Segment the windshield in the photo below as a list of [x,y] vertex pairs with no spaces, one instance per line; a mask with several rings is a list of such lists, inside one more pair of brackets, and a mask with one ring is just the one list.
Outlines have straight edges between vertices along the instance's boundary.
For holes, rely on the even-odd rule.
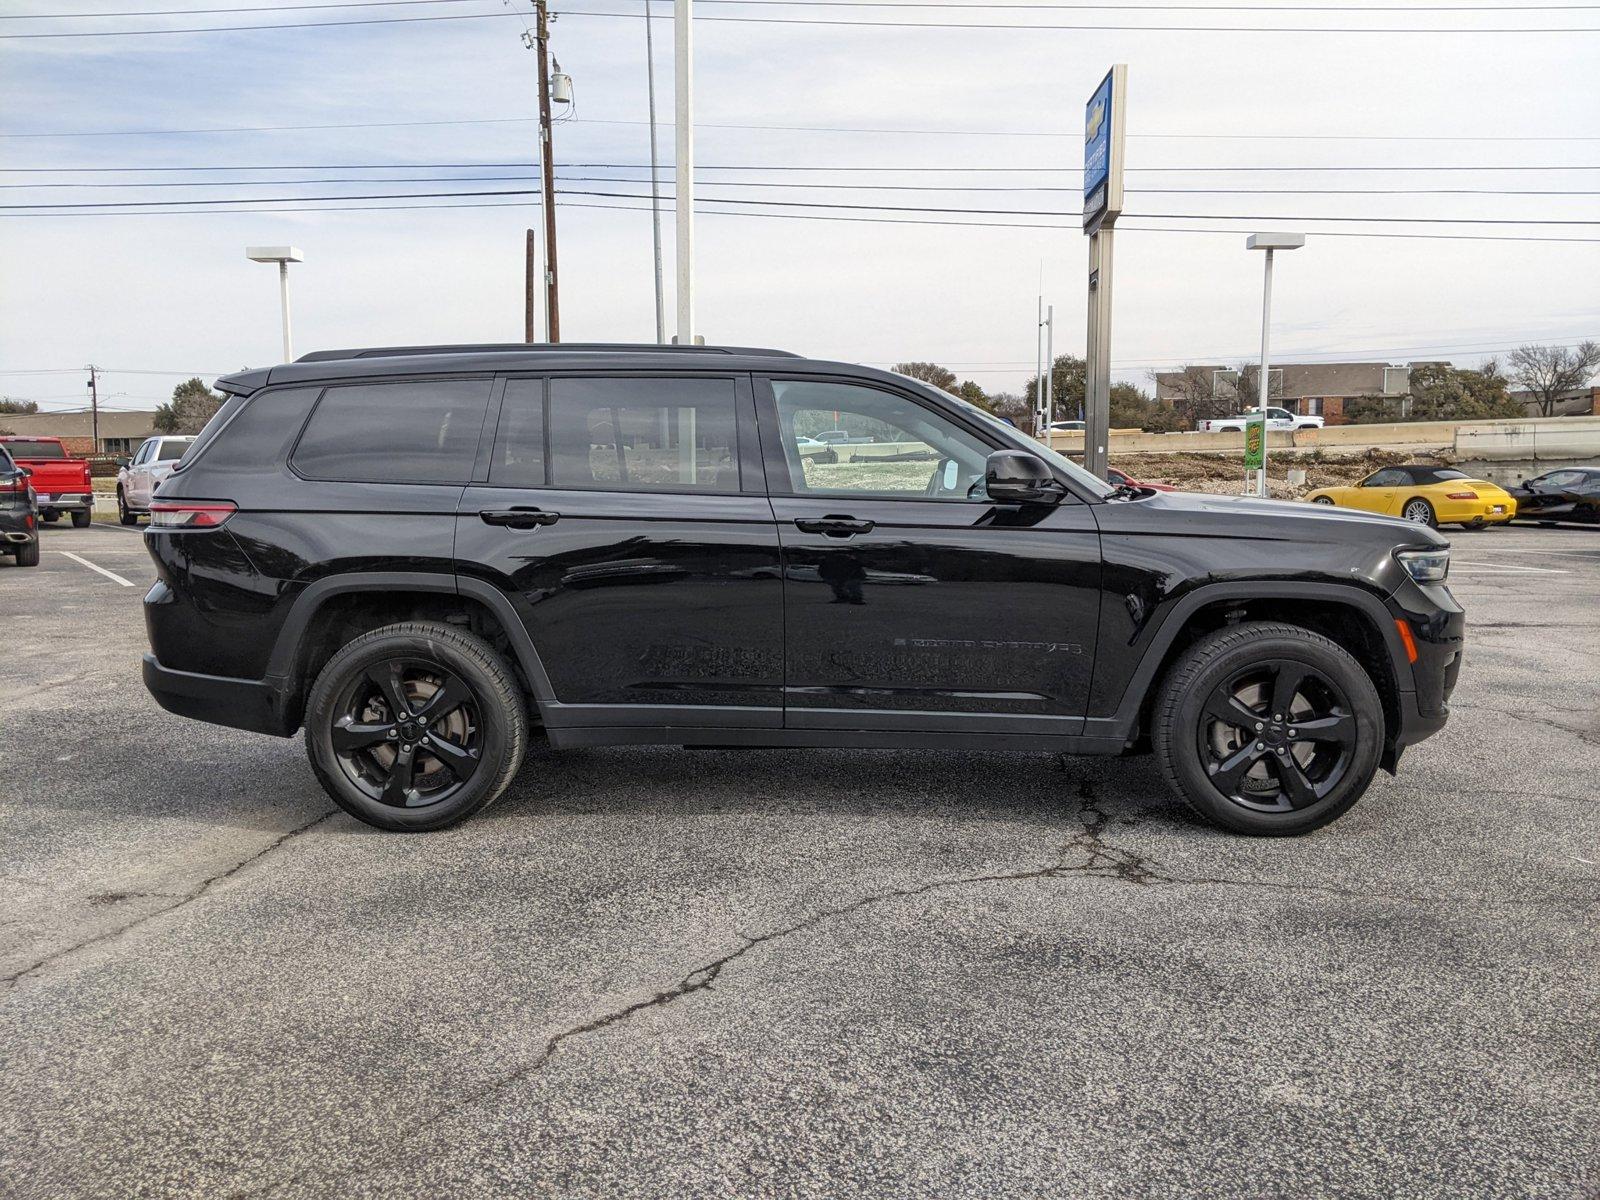
[[8,449],[17,457],[28,459],[64,459],[68,457],[60,442],[16,442],[9,445]]
[[992,429],[1001,430],[1009,435],[1022,437],[1031,451],[1065,474],[1086,491],[1102,499],[1111,495],[1115,489],[1074,462],[1015,427],[1006,423],[985,410],[960,398],[946,395],[944,401],[955,404],[966,414]]

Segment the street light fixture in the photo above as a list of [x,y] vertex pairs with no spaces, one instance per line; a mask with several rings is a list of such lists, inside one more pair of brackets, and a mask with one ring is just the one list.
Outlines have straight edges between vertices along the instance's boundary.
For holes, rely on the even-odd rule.
[[1261,357],[1258,397],[1258,407],[1261,423],[1261,463],[1255,483],[1255,494],[1264,498],[1268,495],[1266,462],[1267,450],[1266,427],[1269,387],[1269,336],[1274,252],[1278,250],[1294,250],[1305,246],[1305,235],[1296,233],[1257,233],[1247,237],[1247,249],[1265,251]]
[[283,361],[288,362],[293,360],[289,293],[288,288],[288,263],[293,262],[304,262],[303,253],[295,246],[259,246],[246,248],[246,255],[251,261],[278,264],[280,281],[283,349]]

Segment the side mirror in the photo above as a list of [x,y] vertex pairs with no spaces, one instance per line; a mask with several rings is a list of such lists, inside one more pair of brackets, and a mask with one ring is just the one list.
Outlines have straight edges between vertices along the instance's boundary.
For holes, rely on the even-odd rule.
[[1035,455],[1024,451],[1007,450],[994,452],[987,458],[985,476],[986,490],[990,499],[999,502],[1024,503],[1055,503],[1062,497],[1064,490],[1046,464]]
[[18,469],[24,477],[32,477],[34,473],[33,469],[28,467],[19,465]]

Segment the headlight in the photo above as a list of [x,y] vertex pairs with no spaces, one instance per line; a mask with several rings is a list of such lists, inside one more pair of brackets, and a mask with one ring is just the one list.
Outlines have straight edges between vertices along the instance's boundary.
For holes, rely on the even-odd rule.
[[1402,550],[1395,553],[1396,558],[1416,582],[1423,583],[1436,583],[1445,581],[1448,575],[1449,559],[1449,548],[1422,550]]

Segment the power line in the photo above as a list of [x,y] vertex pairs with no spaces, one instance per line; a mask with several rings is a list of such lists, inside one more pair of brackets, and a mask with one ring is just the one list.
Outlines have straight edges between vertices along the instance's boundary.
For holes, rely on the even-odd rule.
[[[535,117],[506,117],[401,121],[127,130],[35,131],[0,133],[0,138],[47,138],[173,136],[247,133],[534,123]],[[1237,134],[1129,132],[1126,137],[1151,140],[1429,142],[1600,142],[1600,135],[1506,135],[1278,134],[1252,133]],[[899,135],[1074,138],[1079,135],[1073,130],[1003,130],[933,129],[776,124],[697,122],[697,128],[769,132],[778,131]],[[577,124],[644,125],[643,121],[584,117],[572,119]],[[474,2],[470,0],[396,0],[407,3]]]
[[[1071,24],[880,20],[839,20],[831,18],[699,15],[696,23],[725,23],[844,28],[871,28],[1006,31],[1091,31],[1172,33],[1423,34],[1427,35],[1478,34],[1503,35],[1597,33],[1600,27],[1511,27],[1381,26],[1357,27],[1299,26]],[[0,34],[0,40],[15,40],[176,35],[424,23],[489,19],[524,18],[520,11],[404,17],[381,17],[315,22],[291,22],[133,30],[95,30]],[[639,20],[671,20],[673,15],[572,10],[561,13],[566,17]]]
[[241,7],[54,13],[26,13],[0,14],[0,19],[7,20],[45,19],[50,20],[169,16],[186,16],[233,13],[406,6],[423,4],[436,5],[440,4],[481,3],[486,0],[340,0],[342,2],[271,5]]
[[[283,186],[417,182],[516,182],[537,179],[537,174],[514,175],[333,177],[311,179],[135,182],[0,183],[3,190],[206,188],[260,185]],[[1154,188],[1128,188],[1128,194],[1237,195],[1325,195],[1332,196],[1443,195],[1527,196],[1600,196],[1600,191],[1556,189],[1429,188],[1337,189],[1311,188]],[[902,184],[721,180],[701,182],[711,187],[831,190],[987,193],[1078,193],[1079,188],[1039,185]],[[565,182],[648,184],[648,178],[559,174],[556,179]]]
[[[1074,2],[1020,3],[1001,0],[700,0],[705,4],[729,4],[747,7],[1005,10],[1070,11],[1278,12],[1399,13],[1463,13],[1545,11],[1586,11],[1600,8],[1598,3],[1544,3],[1465,5],[1441,4],[1381,5],[1196,4],[1153,3],[1147,4]],[[422,4],[477,3],[483,0],[343,0],[339,2],[205,8],[57,13],[2,14],[0,20],[44,19],[57,20],[75,19],[212,15],[217,14],[408,6]]]

